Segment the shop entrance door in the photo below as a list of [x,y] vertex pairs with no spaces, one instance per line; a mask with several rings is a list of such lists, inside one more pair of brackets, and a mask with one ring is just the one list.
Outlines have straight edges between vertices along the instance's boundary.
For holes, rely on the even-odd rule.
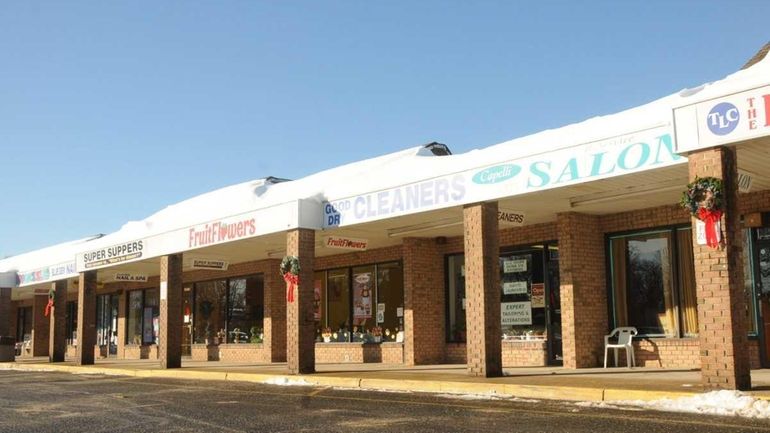
[[106,294],[97,297],[96,325],[97,337],[97,345],[101,347],[103,356],[117,356],[117,325],[118,313],[119,295],[115,294]]
[[547,271],[547,313],[548,357],[549,365],[563,365],[561,318],[560,291],[559,264],[559,253],[558,248],[554,243],[546,246],[545,262]]
[[182,356],[191,356],[191,347],[193,336],[193,293],[192,286],[186,286],[183,290],[183,309],[182,313],[183,317],[182,330]]
[[759,228],[756,233],[756,242],[754,250],[754,274],[755,290],[757,297],[757,304],[759,315],[759,322],[760,350],[762,365],[764,368],[770,367],[770,228]]

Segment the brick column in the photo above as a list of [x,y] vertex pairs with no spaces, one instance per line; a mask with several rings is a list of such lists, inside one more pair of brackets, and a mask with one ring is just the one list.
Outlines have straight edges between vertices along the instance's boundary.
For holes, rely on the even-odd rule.
[[66,315],[67,293],[68,284],[67,280],[60,280],[51,283],[54,291],[54,306],[52,310],[50,318],[49,357],[49,362],[64,362],[66,351]]
[[286,287],[280,273],[280,260],[267,260],[264,266],[264,307],[265,305],[263,328],[264,335],[263,346],[270,349],[270,362],[285,362],[287,353],[286,338],[286,333],[287,329],[286,322]]
[[0,288],[0,336],[15,336],[15,333],[12,333],[14,327],[13,324],[13,318],[15,317],[11,294],[12,294],[12,288]]
[[160,270],[160,316],[158,352],[161,369],[181,368],[182,344],[182,300],[183,294],[182,271],[183,267],[182,254],[175,254],[161,257]]
[[48,356],[50,324],[49,317],[45,317],[45,307],[48,302],[48,297],[47,293],[35,293],[33,297],[32,316],[32,339],[31,348],[32,346],[31,356],[35,357],[44,356]]
[[96,316],[96,303],[97,271],[86,271],[79,274],[77,314],[78,316],[76,337],[77,335],[77,348],[76,361],[77,365],[90,365],[94,364],[94,347],[96,343],[96,330],[95,326]]
[[[722,224],[723,248],[715,249],[697,243],[697,230],[693,230],[694,260],[698,314],[702,382],[706,388],[751,389],[750,367],[746,317],[746,300],[743,290],[742,239],[738,207],[737,162],[735,150],[724,147],[718,147],[688,154],[690,179],[709,176],[722,179],[724,184],[724,195]],[[693,228],[697,224],[693,218]]]
[[315,231],[308,229],[297,229],[287,232],[287,255],[298,257],[301,270],[299,278],[299,287],[294,290],[294,302],[287,304],[287,361],[290,374],[300,374],[313,373],[315,369],[315,325],[313,308],[314,292],[313,284],[314,279]]
[[118,308],[117,329],[117,358],[121,359],[125,358],[126,327],[127,296],[125,291],[121,290],[118,294],[119,298]]
[[499,265],[498,203],[494,202],[468,205],[463,208],[464,224],[466,303],[467,354],[468,373],[472,376],[497,377],[502,375],[501,295]]
[[604,236],[597,216],[568,212],[557,215],[562,322],[562,336],[564,367],[573,369],[599,366],[603,356],[603,337],[608,331]]
[[439,364],[445,362],[445,298],[444,275],[444,261],[434,238],[403,238],[404,294],[404,362],[408,365]]

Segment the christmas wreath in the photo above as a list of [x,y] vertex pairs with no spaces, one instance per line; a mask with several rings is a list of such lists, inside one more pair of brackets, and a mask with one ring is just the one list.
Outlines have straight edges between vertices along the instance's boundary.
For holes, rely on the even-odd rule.
[[280,265],[280,271],[287,285],[287,302],[291,303],[294,302],[294,290],[299,283],[300,264],[299,259],[295,256],[285,256]]
[[706,177],[702,178],[696,177],[695,180],[687,185],[687,190],[682,194],[681,205],[692,215],[705,223],[705,228],[706,242],[709,246],[714,248],[718,247],[721,240],[721,232],[719,224],[722,215],[723,195],[723,184],[722,180],[712,177]]

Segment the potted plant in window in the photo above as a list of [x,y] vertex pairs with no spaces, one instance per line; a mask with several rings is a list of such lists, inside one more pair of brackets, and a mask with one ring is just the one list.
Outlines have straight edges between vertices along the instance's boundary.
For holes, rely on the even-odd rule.
[[374,343],[381,343],[382,341],[382,329],[380,326],[376,326],[371,329],[371,333],[373,338]]
[[332,331],[330,327],[324,327],[321,334],[324,342],[328,344],[331,340],[332,336]]
[[262,329],[256,326],[253,326],[250,330],[250,342],[254,344],[258,344],[263,343],[263,339],[264,335]]

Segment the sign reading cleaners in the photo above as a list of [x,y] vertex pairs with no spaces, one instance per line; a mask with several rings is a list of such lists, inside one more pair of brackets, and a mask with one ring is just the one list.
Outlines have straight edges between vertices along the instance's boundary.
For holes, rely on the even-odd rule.
[[675,114],[677,137],[677,151],[682,152],[705,148],[770,135],[770,85],[759,88],[712,100],[676,109]]
[[141,259],[145,245],[144,240],[137,240],[104,248],[97,250],[91,251],[81,254],[78,258],[82,263],[83,268],[87,269],[96,268],[139,259]]
[[[686,158],[675,153],[670,126],[663,126],[594,142],[580,144],[544,154],[530,156],[489,166],[477,168],[356,196],[329,200],[324,203],[323,228],[344,226],[487,200],[493,200],[541,190],[549,189],[678,164],[687,162]],[[504,210],[498,216],[502,223],[509,225],[522,225],[525,217],[519,212]]]

